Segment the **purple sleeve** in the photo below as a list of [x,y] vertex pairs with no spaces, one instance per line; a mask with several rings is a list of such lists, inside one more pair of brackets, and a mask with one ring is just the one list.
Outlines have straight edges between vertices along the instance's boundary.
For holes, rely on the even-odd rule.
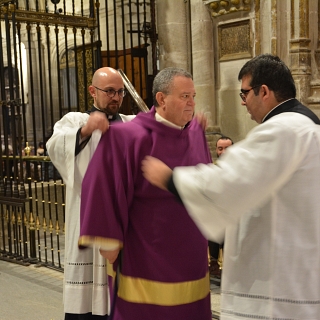
[[128,220],[128,204],[131,200],[128,191],[131,187],[132,183],[132,179],[130,179],[130,167],[125,165],[124,144],[120,149],[117,143],[117,136],[112,133],[112,129],[103,135],[90,163],[86,172],[82,185],[80,225],[80,237],[79,244],[82,246],[98,245],[106,250],[110,249],[108,244],[117,241],[122,247],[123,240],[123,236],[127,228]]

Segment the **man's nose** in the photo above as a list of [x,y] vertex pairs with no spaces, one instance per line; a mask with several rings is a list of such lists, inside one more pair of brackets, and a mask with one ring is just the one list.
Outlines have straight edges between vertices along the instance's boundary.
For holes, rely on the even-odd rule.
[[118,91],[117,90],[114,96],[113,95],[113,100],[119,101],[121,98]]
[[188,99],[188,103],[194,105],[195,105],[195,97],[192,97],[192,96]]

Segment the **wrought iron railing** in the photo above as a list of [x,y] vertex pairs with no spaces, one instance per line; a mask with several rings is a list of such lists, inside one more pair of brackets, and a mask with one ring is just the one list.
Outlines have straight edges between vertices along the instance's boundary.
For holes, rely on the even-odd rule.
[[[65,198],[65,186],[58,173],[50,161],[49,157],[23,157],[24,170],[26,174],[23,182],[18,183],[11,177],[6,177],[0,180],[0,259],[27,265],[32,263],[45,266],[63,271],[64,245]],[[39,177],[39,181],[34,179],[35,175]]]

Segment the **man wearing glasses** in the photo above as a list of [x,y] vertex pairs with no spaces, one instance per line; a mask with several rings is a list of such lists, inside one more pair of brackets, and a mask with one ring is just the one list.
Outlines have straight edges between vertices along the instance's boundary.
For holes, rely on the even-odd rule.
[[134,116],[126,116],[118,113],[126,92],[121,76],[114,68],[104,67],[94,73],[92,83],[89,87],[89,92],[93,98],[94,102],[92,109],[86,113],[70,112],[55,124],[53,134],[46,145],[50,158],[62,177],[66,187],[66,213],[64,281],[64,302],[65,320],[74,320],[107,319],[109,310],[108,299],[108,284],[106,270],[106,261],[100,254],[98,250],[89,249],[81,251],[78,248],[78,241],[80,226],[80,209],[81,183],[89,162],[103,133],[109,129],[109,123],[130,121]]
[[259,125],[249,132],[246,139],[233,145],[219,161],[219,166],[211,165],[199,165],[195,167],[177,167],[173,170],[157,159],[150,157],[143,161],[142,169],[146,178],[155,185],[163,189],[168,189],[181,198],[189,213],[205,236],[214,241],[225,239],[224,250],[224,264],[221,286],[221,320],[232,319],[319,319],[320,297],[320,212],[319,205],[320,183],[320,121],[314,113],[295,99],[296,93],[295,83],[289,69],[278,57],[268,54],[262,54],[247,62],[240,71],[238,78],[241,82],[241,93],[242,105],[246,107],[251,116]]

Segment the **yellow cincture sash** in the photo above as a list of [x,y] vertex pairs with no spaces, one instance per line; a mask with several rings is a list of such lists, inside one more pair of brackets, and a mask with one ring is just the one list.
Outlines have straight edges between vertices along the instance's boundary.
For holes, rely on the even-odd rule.
[[143,279],[144,278],[135,278],[120,274],[120,284],[118,294],[119,297],[126,301],[135,303],[148,304],[153,304],[163,306],[173,306],[190,303],[203,299],[209,294],[210,290],[209,274],[207,273],[205,277],[198,280],[173,283],[167,283]]

